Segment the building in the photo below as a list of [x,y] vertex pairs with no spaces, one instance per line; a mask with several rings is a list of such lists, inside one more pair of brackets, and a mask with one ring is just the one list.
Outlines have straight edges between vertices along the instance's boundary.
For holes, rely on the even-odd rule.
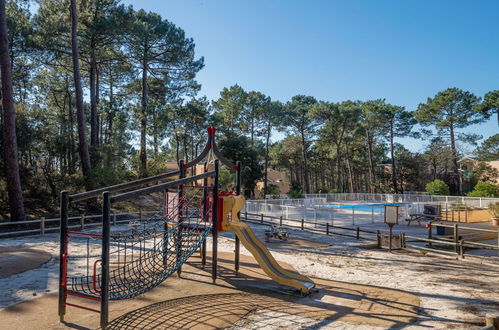
[[460,169],[460,171],[465,179],[469,176],[473,176],[474,173],[479,175],[478,180],[483,181],[488,181],[494,184],[499,184],[499,160],[487,161],[482,161],[469,157],[464,157],[458,161]]
[[[291,188],[291,186],[287,178],[286,172],[277,171],[269,168],[267,171],[267,180],[268,180],[267,184],[275,186],[279,190],[279,194],[287,194]],[[264,185],[264,181],[263,180],[256,182],[255,192],[255,198],[259,199],[260,198],[264,198],[264,191],[263,193]]]

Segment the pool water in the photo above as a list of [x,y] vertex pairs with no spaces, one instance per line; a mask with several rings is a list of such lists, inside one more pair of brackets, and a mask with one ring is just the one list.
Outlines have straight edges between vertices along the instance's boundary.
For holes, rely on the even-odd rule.
[[327,206],[328,208],[343,209],[355,209],[356,211],[367,212],[372,212],[380,214],[384,214],[384,206],[387,205],[406,205],[403,203],[380,203],[376,204],[349,204],[333,205]]

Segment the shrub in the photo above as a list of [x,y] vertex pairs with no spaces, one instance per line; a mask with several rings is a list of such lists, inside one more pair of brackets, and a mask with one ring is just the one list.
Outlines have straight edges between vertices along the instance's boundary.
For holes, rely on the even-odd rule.
[[491,214],[493,218],[499,218],[499,202],[497,202],[494,204],[489,205],[489,211]]
[[437,179],[426,185],[426,192],[430,195],[449,195],[450,193],[449,187],[444,181]]
[[304,196],[302,190],[292,189],[288,192],[288,196],[293,199],[299,198],[303,198]]
[[467,194],[467,196],[472,197],[499,197],[499,186],[486,182],[478,182],[475,186],[473,190]]

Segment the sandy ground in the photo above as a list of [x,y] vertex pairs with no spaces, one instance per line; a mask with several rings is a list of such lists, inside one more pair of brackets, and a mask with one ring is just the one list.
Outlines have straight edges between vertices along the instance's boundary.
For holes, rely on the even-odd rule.
[[[123,319],[125,314],[136,319],[138,315],[148,315],[152,312],[164,316],[151,324],[164,325],[170,310],[179,304],[189,304],[188,300],[170,300],[191,295],[232,294],[241,295],[240,288],[247,287],[246,293],[261,295],[262,283],[269,294],[265,295],[265,309],[253,303],[259,299],[247,299],[242,296],[232,296],[224,299],[242,301],[235,316],[214,317],[213,319],[227,319],[227,323],[212,326],[247,328],[274,328],[284,326],[290,328],[360,328],[393,327],[415,329],[430,327],[445,328],[478,328],[483,325],[484,315],[488,312],[499,312],[499,266],[462,260],[456,260],[400,251],[392,253],[372,249],[365,243],[336,236],[327,236],[291,230],[289,242],[271,241],[267,245],[277,260],[284,261],[299,271],[316,279],[335,280],[327,294],[316,293],[314,299],[330,306],[341,306],[340,299],[346,299],[350,309],[361,308],[361,313],[368,318],[367,322],[353,322],[337,311],[342,317],[322,316],[318,319],[302,313],[289,313],[293,308],[282,309],[267,307],[277,304],[271,299],[280,299],[280,305],[288,301],[290,296],[280,297],[283,288],[278,288],[270,281],[233,280],[226,277],[233,274],[230,255],[226,255],[221,274],[222,280],[228,284],[221,291],[208,289],[212,285],[194,278],[206,276],[199,273],[195,263],[189,266],[197,270],[190,273],[184,268],[183,279],[172,277],[156,289],[138,298],[123,302],[111,302],[112,318],[116,318],[114,325],[121,328],[131,319]],[[23,325],[27,328],[32,328],[28,322],[19,322],[19,315],[30,317],[35,323],[38,318],[47,321],[51,328],[57,327],[56,295],[47,293],[57,291],[57,257],[38,268],[0,279],[0,308],[11,306],[0,313],[1,320],[17,320],[16,326]],[[376,313],[370,305],[360,306],[352,304],[363,300],[371,285],[378,291],[379,296],[371,292],[367,299],[371,304],[386,298],[381,292],[389,292],[375,287],[384,287],[402,291],[410,297],[419,297],[419,316],[413,315],[416,302],[409,303],[410,308],[402,309],[406,314],[403,321],[386,320],[386,313]],[[0,245],[42,249],[55,257],[58,253],[58,235],[45,235],[1,240]],[[67,320],[75,324],[96,327],[94,314],[87,316],[69,307]],[[234,248],[233,236],[229,233],[219,238],[219,251],[232,252]],[[362,285],[352,292],[345,292],[343,298],[333,294],[352,285]],[[257,235],[263,237],[264,226],[252,225]],[[252,276],[258,272],[259,268],[250,267]],[[379,323],[379,319],[393,323],[389,325]],[[248,251],[241,247],[242,255],[249,255]],[[41,296],[31,302],[14,305]],[[45,310],[40,313],[37,306],[44,306]],[[185,286],[175,282],[190,281]],[[2,330],[7,323],[3,321],[0,325]],[[202,299],[208,301],[215,301],[210,297]],[[206,311],[207,315],[218,315]],[[400,314],[400,310],[390,315]]]

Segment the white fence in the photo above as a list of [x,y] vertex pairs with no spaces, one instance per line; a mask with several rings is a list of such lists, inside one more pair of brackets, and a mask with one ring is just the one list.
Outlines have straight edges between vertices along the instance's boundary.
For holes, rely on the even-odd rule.
[[[382,194],[360,193],[333,193],[329,194],[305,194],[303,200],[307,200],[320,199],[327,203],[334,202],[369,202],[373,203],[377,202],[384,203],[427,203],[450,204],[458,202],[463,204],[471,208],[488,208],[490,204],[499,203],[499,198],[470,197],[460,196],[438,196],[418,194]],[[279,200],[288,200],[287,195],[281,195]],[[297,200],[291,199],[292,202]]]
[[[337,203],[327,203],[325,199],[321,198],[315,198],[313,199],[301,199],[295,200],[291,199],[285,200],[247,200],[243,211],[258,214],[263,214],[275,217],[283,216],[283,219],[303,219],[307,222],[317,223],[320,220],[326,220],[332,225],[337,225],[342,226],[380,223],[384,222],[384,215],[380,206],[353,206],[342,205],[341,208],[336,208]],[[408,213],[406,205],[401,213]]]

